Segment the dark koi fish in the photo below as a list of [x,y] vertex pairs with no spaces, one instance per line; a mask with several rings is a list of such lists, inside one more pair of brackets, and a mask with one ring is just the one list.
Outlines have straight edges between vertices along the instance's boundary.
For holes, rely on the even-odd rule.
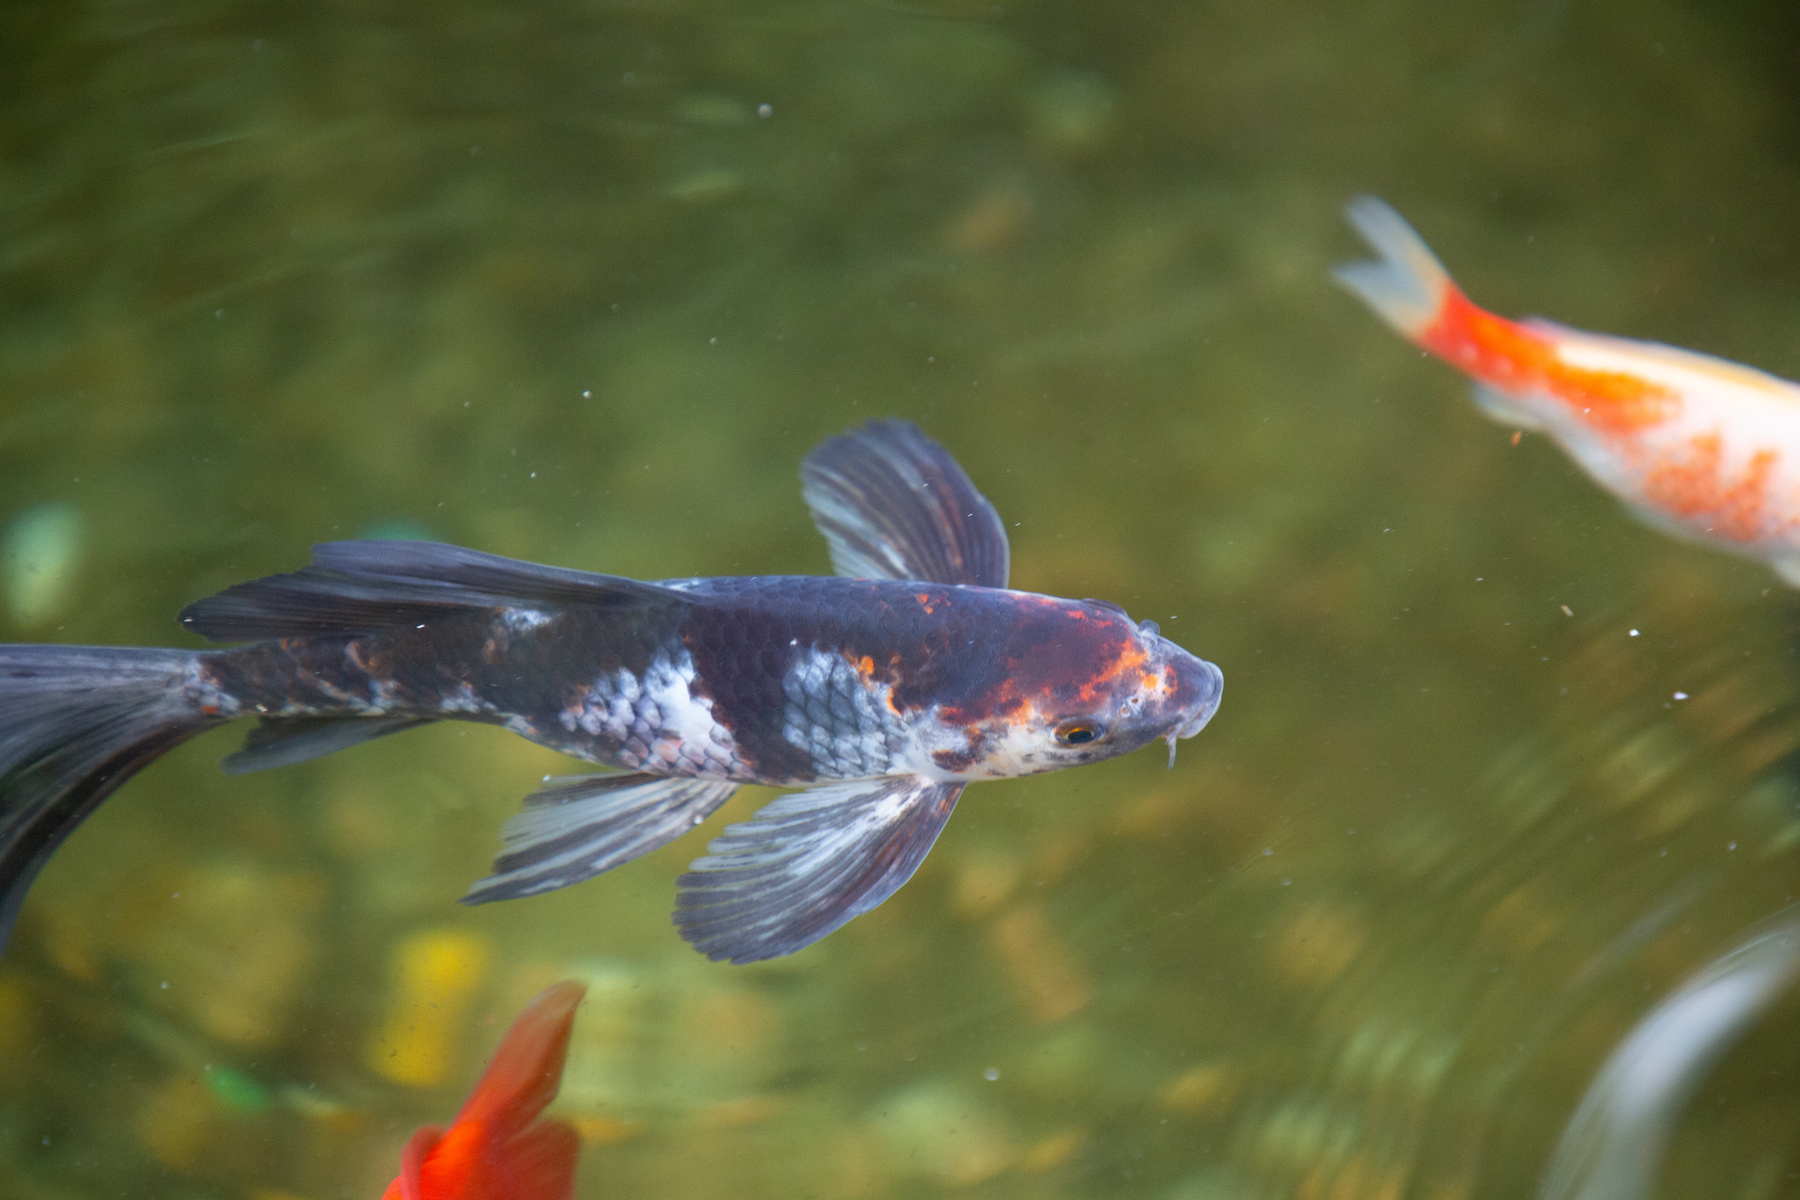
[[839,575],[686,578],[653,583],[526,563],[432,542],[356,541],[316,545],[310,567],[235,586],[185,609],[182,624],[211,640],[251,644],[221,651],[0,645],[0,938],[9,930],[29,883],[58,842],[126,777],[180,741],[240,716],[260,721],[224,768],[234,774],[295,763],[428,722],[451,719],[497,724],[540,744],[617,771],[549,781],[506,826],[494,875],[473,885],[466,903],[531,895],[574,884],[666,844],[701,822],[745,782],[797,788],[723,834],[680,880],[675,920],[683,936],[711,958],[743,962],[792,953],[879,904],[914,874],[968,782],[1032,774],[1114,757],[1150,744],[1196,735],[1219,706],[1223,674],[1110,603],[1007,591],[1009,544],[995,510],[942,448],[906,423],[889,419],[823,442],[803,463],[804,495]]

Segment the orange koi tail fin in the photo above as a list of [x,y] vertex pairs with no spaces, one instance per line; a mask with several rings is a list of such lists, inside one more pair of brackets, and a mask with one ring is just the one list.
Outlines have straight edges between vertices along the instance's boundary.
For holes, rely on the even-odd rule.
[[432,1151],[442,1139],[444,1131],[440,1127],[426,1126],[418,1130],[403,1148],[401,1160],[401,1174],[392,1181],[382,1196],[382,1200],[427,1200],[422,1191],[421,1182],[422,1167]]
[[1446,270],[1419,235],[1391,205],[1377,197],[1366,195],[1353,199],[1345,209],[1347,219],[1382,257],[1338,266],[1333,270],[1334,278],[1369,304],[1379,315],[1403,335],[1417,344],[1440,316],[1449,295],[1460,295]]
[[585,984],[567,980],[543,991],[519,1016],[507,1032],[493,1058],[457,1116],[458,1122],[475,1122],[486,1128],[497,1141],[506,1140],[525,1128],[553,1100],[558,1092],[575,1010],[585,993]]
[[386,1200],[572,1200],[580,1138],[571,1126],[555,1120],[532,1123],[558,1093],[575,1011],[586,990],[583,983],[568,981],[551,987],[534,999],[508,1030],[489,1065],[449,1129],[422,1127],[402,1150],[401,1173],[382,1196]]
[[579,1136],[572,1126],[557,1120],[545,1120],[514,1138],[501,1149],[491,1168],[499,1196],[514,1200],[572,1200],[576,1167],[581,1146]]

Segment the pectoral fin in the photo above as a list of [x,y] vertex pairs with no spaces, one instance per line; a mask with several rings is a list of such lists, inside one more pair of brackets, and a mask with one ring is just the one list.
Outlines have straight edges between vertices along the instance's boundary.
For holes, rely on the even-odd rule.
[[473,904],[537,894],[574,884],[655,850],[693,828],[729,798],[738,784],[721,780],[623,773],[559,778],[525,799],[523,810],[502,828],[503,850],[494,863],[495,874],[476,882],[461,902]]
[[992,504],[977,490],[954,457],[908,422],[890,419],[871,421],[847,434],[824,441],[807,456],[802,467],[803,495],[819,531],[826,537],[837,574],[857,578],[913,580],[1003,588],[1008,582],[1009,548],[1004,526]]
[[1476,383],[1472,385],[1472,395],[1477,408],[1497,423],[1519,429],[1538,431],[1544,429],[1544,422],[1541,416],[1531,410],[1522,398],[1486,384]]
[[1785,582],[1794,587],[1800,587],[1800,557],[1778,557],[1770,561],[1770,565],[1777,575]]
[[729,827],[680,880],[675,920],[684,938],[711,959],[744,962],[772,958],[799,950],[881,903],[911,877],[942,830],[964,786],[905,775],[836,783],[781,796],[745,823]]

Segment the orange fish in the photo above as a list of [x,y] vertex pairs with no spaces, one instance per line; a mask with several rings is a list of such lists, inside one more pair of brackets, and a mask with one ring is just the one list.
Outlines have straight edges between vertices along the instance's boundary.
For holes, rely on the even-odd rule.
[[533,1121],[558,1092],[575,1010],[586,990],[582,983],[567,980],[542,992],[512,1024],[487,1068],[447,1131],[431,1125],[417,1131],[402,1150],[400,1175],[387,1187],[382,1200],[572,1200],[579,1139],[573,1128],[558,1120]]
[[1800,586],[1800,385],[1742,365],[1657,343],[1589,334],[1533,317],[1514,323],[1470,303],[1414,229],[1385,201],[1366,195],[1349,203],[1346,216],[1382,258],[1340,266],[1334,275],[1405,337],[1472,377],[1478,407],[1503,424],[1545,432],[1644,522],[1668,534],[1761,560],[1791,585]]

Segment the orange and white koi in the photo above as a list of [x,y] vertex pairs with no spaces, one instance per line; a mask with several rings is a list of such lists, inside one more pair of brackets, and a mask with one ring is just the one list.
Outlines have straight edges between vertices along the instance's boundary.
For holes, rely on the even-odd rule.
[[586,990],[582,983],[570,981],[552,986],[533,1000],[508,1030],[486,1070],[448,1129],[430,1126],[419,1129],[402,1150],[401,1172],[384,1193],[383,1200],[572,1200],[579,1139],[574,1129],[561,1121],[535,1119],[558,1093],[575,1011]]
[[1350,202],[1345,215],[1382,258],[1339,266],[1333,274],[1405,337],[1473,378],[1477,406],[1502,424],[1544,432],[1646,523],[1668,534],[1761,560],[1789,584],[1800,587],[1800,385],[1742,365],[1667,345],[1591,334],[1532,317],[1514,323],[1470,302],[1415,230],[1387,202],[1368,195]]

